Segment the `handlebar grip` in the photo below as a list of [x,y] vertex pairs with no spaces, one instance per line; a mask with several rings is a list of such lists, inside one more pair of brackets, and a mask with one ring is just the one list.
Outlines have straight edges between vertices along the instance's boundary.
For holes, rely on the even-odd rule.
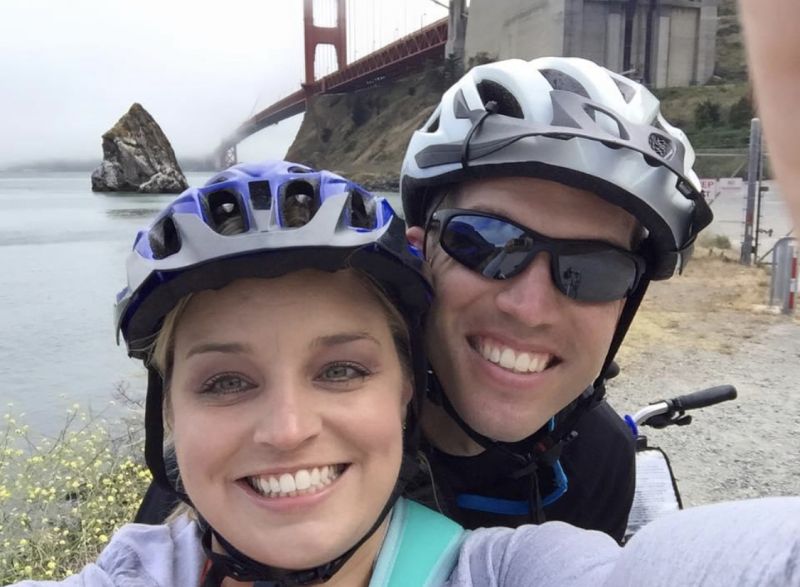
[[735,399],[737,396],[737,391],[733,385],[722,385],[709,388],[674,398],[671,401],[674,407],[679,410],[691,410],[710,406],[718,403]]

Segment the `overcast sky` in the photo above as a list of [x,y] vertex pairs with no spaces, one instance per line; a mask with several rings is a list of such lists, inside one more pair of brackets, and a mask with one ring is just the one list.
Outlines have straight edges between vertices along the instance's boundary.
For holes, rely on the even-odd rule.
[[[102,158],[101,136],[137,100],[150,112],[165,132],[179,157],[208,155],[221,139],[251,114],[298,89],[304,76],[302,0],[228,0],[224,3],[177,0],[0,0],[0,167],[33,160]],[[372,49],[446,15],[446,11],[431,0],[410,0],[398,3],[381,0],[348,0],[351,18],[347,28],[358,32],[349,38],[348,60],[364,56]],[[283,156],[299,125],[300,116],[261,132],[240,147],[240,159],[253,159]],[[327,0],[316,0],[320,17],[333,17]],[[332,59],[322,56],[321,67],[333,67]]]

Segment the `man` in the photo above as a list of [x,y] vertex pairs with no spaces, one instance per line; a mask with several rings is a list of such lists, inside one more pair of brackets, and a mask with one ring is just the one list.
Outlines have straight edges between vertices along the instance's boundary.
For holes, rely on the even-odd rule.
[[604,377],[651,279],[664,279],[681,269],[698,233],[712,218],[691,167],[695,155],[684,134],[660,117],[657,99],[641,85],[582,59],[544,58],[529,62],[511,60],[474,68],[445,93],[438,108],[410,141],[403,166],[401,188],[410,242],[424,252],[432,270],[435,295],[426,333],[434,392],[423,414],[428,475],[414,496],[432,504],[467,527],[558,519],[623,538],[635,483],[633,436],[618,415],[602,400]]

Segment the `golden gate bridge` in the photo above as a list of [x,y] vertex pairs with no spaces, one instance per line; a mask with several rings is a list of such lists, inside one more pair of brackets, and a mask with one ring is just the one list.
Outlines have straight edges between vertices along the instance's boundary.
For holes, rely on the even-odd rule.
[[[427,61],[443,61],[449,33],[456,29],[451,24],[454,18],[463,18],[463,0],[454,2],[450,9],[450,16],[437,20],[378,49],[365,56],[348,63],[348,12],[346,0],[328,0],[335,3],[335,22],[331,27],[315,24],[315,0],[303,0],[305,80],[299,89],[254,114],[242,123],[229,135],[223,139],[215,154],[216,159],[225,167],[236,163],[237,156],[236,149],[238,143],[261,130],[306,110],[309,99],[318,94],[351,92],[420,68]],[[319,46],[333,47],[336,61],[336,70],[317,79],[315,75]],[[436,0],[430,0],[439,6],[448,7]],[[351,28],[350,35],[355,35],[355,30]]]

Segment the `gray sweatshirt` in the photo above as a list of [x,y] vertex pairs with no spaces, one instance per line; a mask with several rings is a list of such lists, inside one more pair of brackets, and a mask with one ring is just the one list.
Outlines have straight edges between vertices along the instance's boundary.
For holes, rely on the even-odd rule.
[[[503,528],[480,529],[470,533],[462,545],[456,566],[443,587],[466,587],[470,586],[505,587],[618,587],[646,585],[650,587],[680,586],[685,587],[800,587],[800,497],[792,498],[773,498],[718,504],[683,511],[660,519],[644,528],[623,549],[603,533],[582,530],[559,522],[513,529]],[[196,524],[185,518],[167,526],[127,525],[119,530],[94,564],[87,565],[80,573],[60,582],[64,586],[197,587],[205,558]],[[46,586],[53,582],[24,581],[18,587]]]

